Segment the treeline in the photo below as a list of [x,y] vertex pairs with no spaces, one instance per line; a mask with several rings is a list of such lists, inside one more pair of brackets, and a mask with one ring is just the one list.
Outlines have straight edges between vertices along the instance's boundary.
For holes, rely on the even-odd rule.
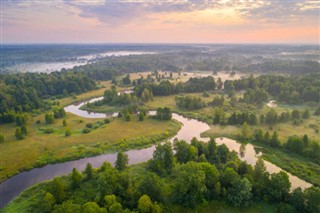
[[225,81],[224,86],[226,93],[232,96],[236,90],[237,91],[246,90],[244,97],[242,101],[250,104],[253,103],[260,103],[267,100],[268,96],[272,96],[277,100],[284,103],[291,104],[299,104],[305,102],[313,102],[320,103],[320,72],[316,72],[318,73],[309,74],[297,77],[298,76],[290,77],[269,75],[265,75],[254,78],[252,75],[250,78],[242,79],[231,81],[229,80]]
[[213,118],[213,124],[230,125],[241,125],[245,123],[252,125],[261,124],[266,124],[270,126],[275,125],[279,123],[284,123],[290,121],[292,121],[294,125],[298,125],[303,122],[303,119],[308,119],[311,115],[310,111],[306,108],[303,112],[298,110],[292,110],[291,112],[287,111],[280,114],[277,113],[274,109],[270,109],[266,114],[260,114],[260,116],[257,116],[256,113],[249,112],[243,111],[245,112],[233,112],[228,118],[225,112],[222,107],[215,107]]
[[136,85],[135,90],[139,95],[146,88],[155,96],[166,96],[185,92],[186,93],[194,93],[198,92],[211,91],[216,89],[216,83],[213,77],[211,76],[207,76],[209,77],[195,78],[190,78],[188,81],[184,83],[180,82],[176,84],[171,83],[171,82],[166,80],[162,81],[158,84],[153,83],[149,83],[144,81],[141,82],[141,85]]
[[318,164],[320,164],[320,146],[318,142],[310,140],[308,136],[306,134],[302,137],[296,136],[296,135],[288,137],[287,141],[281,145],[278,135],[276,131],[271,135],[270,135],[269,131],[264,132],[260,129],[256,129],[253,134],[251,139],[255,142],[266,144],[273,147],[279,147],[284,149],[288,152],[293,152],[297,154],[301,155],[312,160],[313,161]]
[[242,71],[257,72],[265,73],[270,72],[297,74],[314,73],[319,72],[320,65],[319,62],[315,61],[306,61],[286,60],[271,60],[273,61],[268,61],[261,63],[248,65],[246,68],[240,68]]
[[39,109],[44,107],[47,105],[43,99],[54,97],[64,97],[73,94],[79,94],[94,89],[96,86],[95,82],[83,73],[81,72],[54,72],[49,74],[30,73],[8,74],[0,74],[0,81],[1,88],[0,93],[0,123],[8,122],[7,117],[12,114],[22,112],[29,112],[35,109]]
[[177,97],[175,98],[177,107],[188,110],[195,110],[200,109],[206,106],[205,102],[200,98],[198,97],[187,96],[183,96],[181,97]]
[[172,63],[173,59],[168,55],[156,54],[154,55],[142,55],[115,57],[110,57],[106,59],[102,59],[94,63],[75,67],[71,70],[78,72],[84,72],[89,77],[96,80],[110,80],[117,76],[122,74],[129,73],[143,72],[153,70],[162,70],[171,71],[175,72],[180,70],[180,68]]
[[[115,168],[105,162],[100,168],[94,169],[88,163],[83,173],[74,169],[71,175],[62,178],[58,177],[42,186],[42,190],[26,191],[33,194],[23,196],[30,196],[34,198],[32,206],[27,206],[26,212],[65,212],[72,209],[73,212],[168,212],[173,205],[195,209],[201,204],[212,201],[225,201],[230,205],[238,207],[246,207],[262,201],[278,204],[278,212],[319,212],[320,189],[314,186],[304,190],[298,188],[290,192],[291,184],[287,173],[283,172],[275,173],[270,175],[266,170],[263,159],[259,159],[254,167],[238,159],[236,152],[230,152],[225,145],[218,146],[213,139],[206,143],[193,139],[190,145],[183,141],[175,140],[173,147],[169,142],[157,146],[152,159],[144,166],[127,168],[129,157],[122,153],[118,153]],[[173,149],[177,152],[174,155]]]

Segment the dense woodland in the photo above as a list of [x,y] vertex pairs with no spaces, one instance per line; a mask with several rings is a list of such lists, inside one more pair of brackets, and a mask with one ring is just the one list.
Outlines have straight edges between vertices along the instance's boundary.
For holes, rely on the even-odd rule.
[[303,190],[298,188],[290,192],[291,185],[287,174],[283,172],[271,174],[267,172],[263,161],[259,159],[254,167],[240,160],[235,152],[229,152],[225,145],[217,146],[214,140],[206,143],[193,139],[191,144],[181,141],[175,140],[173,147],[168,143],[158,145],[151,160],[146,164],[139,167],[128,167],[128,156],[120,152],[115,163],[115,168],[108,163],[104,163],[100,168],[94,170],[89,163],[83,173],[73,169],[73,173],[66,177],[58,177],[43,186],[41,190],[30,191],[26,192],[35,198],[32,206],[25,210],[29,212],[127,212],[135,211],[146,212],[170,212],[170,207],[177,205],[193,209],[206,202],[215,201],[224,201],[233,206],[240,207],[249,206],[258,201],[269,202],[278,206],[278,212],[319,212],[320,194],[319,188],[313,187]]

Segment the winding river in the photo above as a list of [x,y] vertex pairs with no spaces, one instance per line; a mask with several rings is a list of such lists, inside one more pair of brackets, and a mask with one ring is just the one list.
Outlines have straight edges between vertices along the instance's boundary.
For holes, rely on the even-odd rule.
[[[104,154],[94,157],[84,158],[77,160],[54,164],[50,164],[40,168],[35,168],[29,171],[22,172],[4,181],[0,186],[0,207],[1,209],[24,190],[33,185],[40,182],[51,179],[55,177],[71,173],[72,169],[76,168],[81,171],[85,168],[86,164],[90,162],[93,167],[99,167],[106,161],[114,164],[116,159],[117,153],[113,153],[109,154]],[[173,118],[183,124],[181,128],[174,137],[170,139],[171,143],[176,138],[190,142],[193,137],[195,137],[200,140],[207,142],[210,138],[203,138],[199,135],[211,128],[209,125],[203,122],[193,119],[189,119],[173,112]],[[246,161],[253,166],[261,153],[256,153],[252,144],[242,145],[228,138],[217,138],[216,140],[217,144],[224,144],[232,151],[236,151],[241,159]],[[98,98],[95,98],[88,101],[77,104],[70,105],[64,108],[66,112],[72,113],[84,118],[103,118],[117,115],[117,113],[109,114],[88,112],[80,109],[80,107],[89,102],[91,103],[102,99],[102,97]],[[151,147],[137,150],[131,150],[126,152],[129,158],[129,164],[134,164],[147,161],[152,158],[153,153],[155,149],[155,145]],[[311,184],[300,179],[299,178],[288,173],[291,184],[291,189],[294,189],[298,187],[305,188],[312,186]],[[266,167],[269,173],[275,173],[283,170],[282,169],[269,162],[265,161]],[[150,112],[151,114],[155,112]]]

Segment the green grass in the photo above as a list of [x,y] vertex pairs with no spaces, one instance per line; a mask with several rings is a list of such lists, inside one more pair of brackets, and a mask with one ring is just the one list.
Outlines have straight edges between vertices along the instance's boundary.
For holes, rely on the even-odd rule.
[[[132,121],[128,122],[120,119],[115,119],[109,124],[105,124],[87,134],[82,134],[82,129],[84,129],[86,123],[94,123],[99,120],[103,122],[103,119],[91,119],[81,118],[72,114],[68,113],[66,118],[68,126],[63,128],[62,119],[56,120],[54,124],[44,124],[44,114],[29,120],[27,127],[29,134],[24,140],[17,140],[14,135],[16,124],[7,124],[1,126],[1,132],[5,138],[5,142],[0,144],[1,155],[1,161],[0,180],[2,181],[20,171],[27,170],[38,166],[42,166],[49,163],[60,162],[83,157],[101,154],[107,151],[124,150],[144,147],[161,140],[171,137],[179,130],[181,125],[176,121],[161,121],[150,119],[143,121],[138,121],[137,115],[133,117]],[[55,129],[53,134],[46,134],[38,129],[49,128]],[[67,128],[71,130],[72,134],[70,137],[65,137],[64,134]],[[36,124],[36,120],[41,120],[43,124]],[[82,119],[83,123],[78,122]]]

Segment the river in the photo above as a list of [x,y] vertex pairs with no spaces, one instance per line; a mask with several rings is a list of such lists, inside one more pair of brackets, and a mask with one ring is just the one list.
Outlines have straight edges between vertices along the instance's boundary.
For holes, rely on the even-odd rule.
[[[94,157],[84,158],[77,160],[54,164],[50,164],[40,168],[35,168],[28,171],[22,172],[8,179],[0,184],[0,208],[4,207],[7,204],[24,190],[33,185],[40,182],[51,179],[55,177],[71,173],[72,169],[76,168],[81,171],[84,170],[87,163],[91,163],[93,167],[99,167],[106,161],[114,164],[116,159],[117,153],[112,153],[108,154],[104,154]],[[210,129],[209,125],[203,122],[193,119],[186,118],[176,113],[173,113],[173,118],[183,124],[181,128],[173,138],[169,139],[172,143],[175,137],[180,140],[184,140],[190,142],[193,137],[206,142],[209,141],[209,138],[202,138],[200,134]],[[227,138],[217,138],[216,141],[219,145],[224,144],[228,147],[230,151],[234,151],[238,153],[240,159],[248,162],[249,164],[254,165],[258,157],[262,153],[256,153],[253,145],[249,144],[245,145],[238,143],[234,140]],[[102,97],[98,98],[95,98],[88,101],[70,105],[64,108],[66,112],[72,113],[84,118],[104,118],[110,116],[115,116],[118,114],[109,114],[88,112],[80,109],[80,107],[89,102],[91,103],[102,99]],[[147,161],[152,158],[153,153],[155,149],[155,145],[151,146],[152,147],[136,150],[131,150],[126,152],[129,158],[129,164],[134,164]],[[303,189],[312,186],[311,184],[288,173],[291,184],[291,190],[300,187]],[[269,173],[275,173],[283,170],[270,162],[265,161],[266,168]]]

